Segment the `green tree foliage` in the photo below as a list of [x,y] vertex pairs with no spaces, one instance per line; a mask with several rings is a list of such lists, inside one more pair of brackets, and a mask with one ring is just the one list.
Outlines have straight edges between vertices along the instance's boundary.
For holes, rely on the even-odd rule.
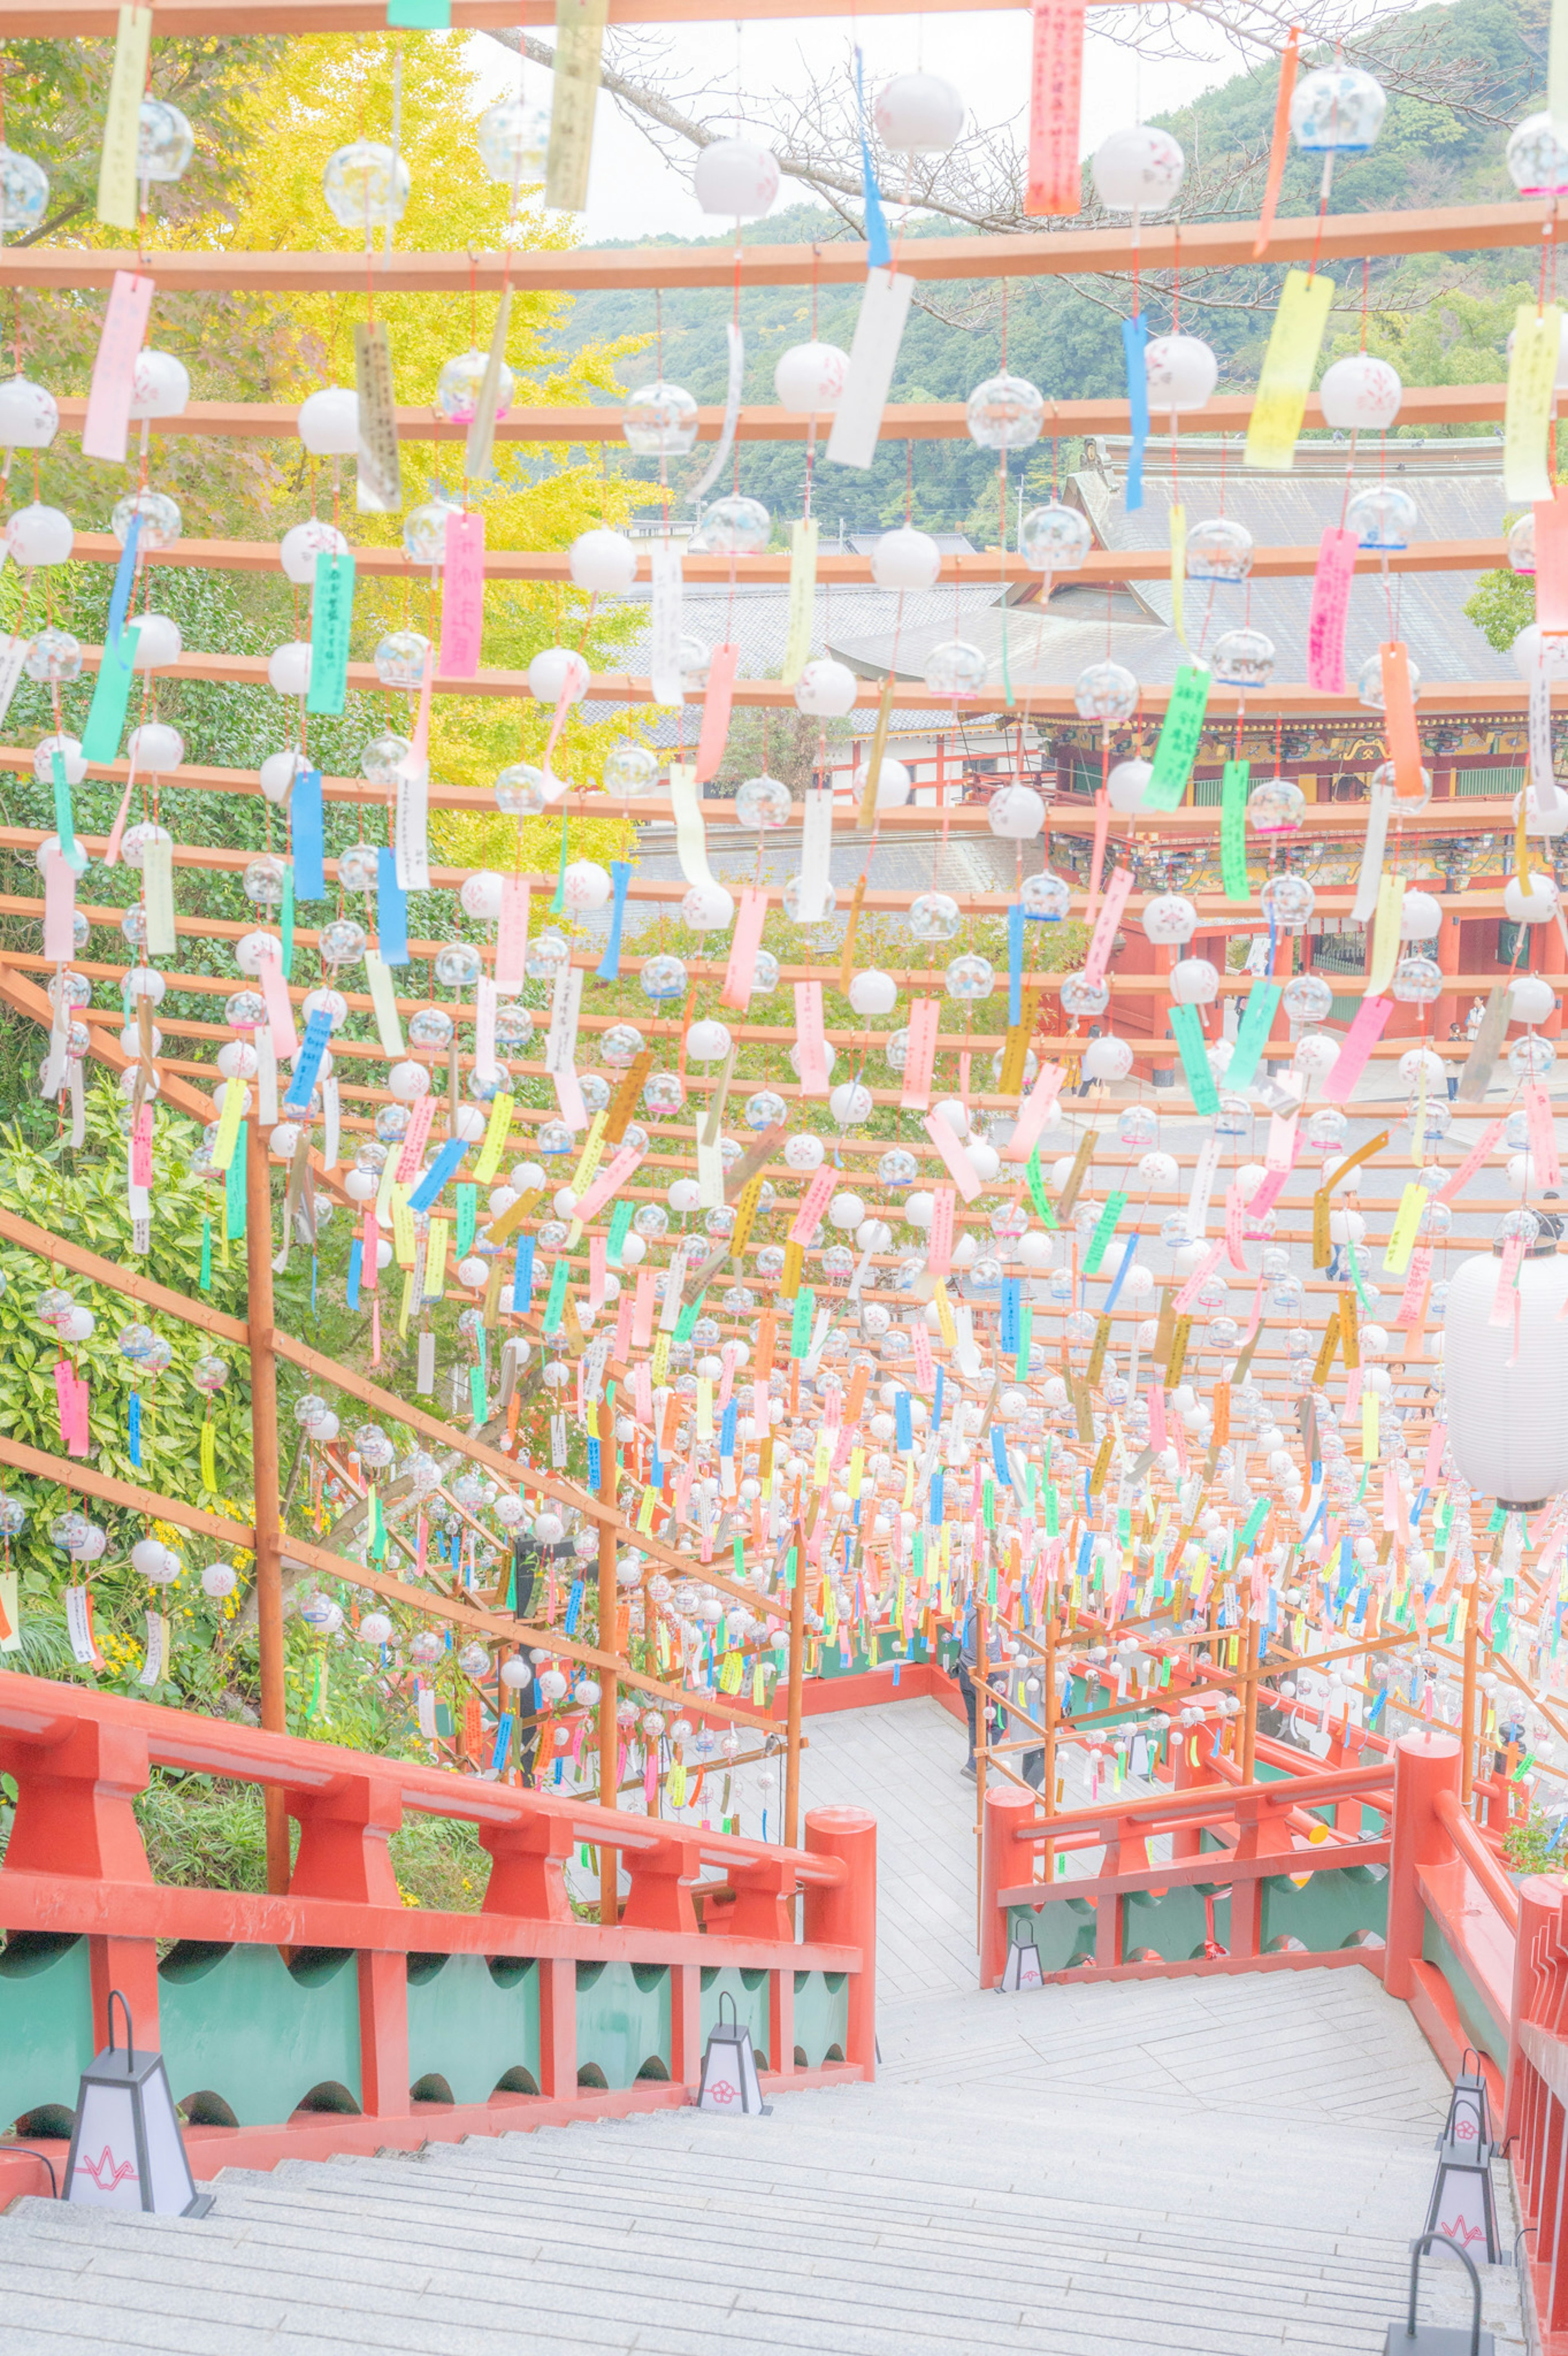
[[1462,611],[1481,631],[1491,647],[1501,652],[1510,648],[1519,631],[1535,621],[1535,595],[1533,576],[1523,576],[1506,569],[1484,573]]

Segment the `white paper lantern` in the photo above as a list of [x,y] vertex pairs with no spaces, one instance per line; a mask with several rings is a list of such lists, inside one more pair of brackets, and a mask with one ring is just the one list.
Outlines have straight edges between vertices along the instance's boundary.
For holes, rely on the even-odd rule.
[[1539,626],[1532,623],[1518,632],[1511,642],[1510,651],[1520,677],[1529,681],[1533,679],[1544,649],[1546,674],[1554,682],[1568,680],[1568,637],[1553,633],[1543,637]]
[[59,407],[52,393],[19,375],[0,384],[0,447],[40,449],[50,447],[59,428]]
[[183,414],[190,397],[190,379],[185,365],[172,354],[148,348],[138,353],[134,368],[132,398],[128,415],[134,420],[153,420]]
[[735,919],[735,901],[729,891],[715,881],[691,886],[683,895],[680,906],[681,920],[691,928],[699,932],[715,932],[726,930]]
[[835,346],[814,341],[791,347],[781,355],[776,366],[774,380],[776,395],[782,408],[793,413],[810,416],[834,412],[842,397],[849,368],[848,355]]
[[907,525],[885,531],[875,545],[870,560],[873,581],[881,589],[908,593],[925,592],[934,586],[941,571],[941,552],[933,537]]
[[1338,430],[1387,431],[1397,419],[1402,398],[1402,382],[1396,369],[1386,361],[1366,352],[1339,359],[1326,370],[1318,390],[1325,424]]
[[482,870],[467,876],[460,889],[459,899],[465,913],[478,921],[494,921],[500,916],[504,888],[503,879],[497,872]]
[[830,1093],[829,1107],[832,1118],[842,1129],[861,1124],[870,1118],[874,1102],[870,1089],[858,1082],[843,1082],[833,1087]]
[[295,585],[313,589],[317,579],[317,558],[323,554],[333,556],[349,553],[349,543],[345,537],[328,523],[313,518],[290,528],[279,546],[279,561],[287,579]]
[[1134,757],[1118,763],[1112,767],[1107,777],[1107,791],[1111,809],[1120,814],[1130,815],[1141,809],[1144,795],[1153,773],[1152,763]]
[[313,456],[355,456],[359,444],[359,400],[356,391],[328,387],[307,397],[299,409],[297,427],[302,444]]
[[1185,172],[1185,155],[1178,142],[1168,134],[1151,125],[1140,125],[1113,132],[1095,152],[1091,167],[1096,194],[1107,210],[1152,215],[1166,209],[1179,193]]
[[1219,980],[1218,970],[1210,960],[1202,957],[1180,959],[1172,969],[1169,978],[1169,985],[1173,1000],[1178,1004],[1199,1005],[1212,1003],[1218,995]]
[[848,1231],[857,1230],[865,1216],[865,1205],[862,1197],[847,1190],[834,1194],[830,1202],[828,1215],[830,1224],[840,1230]]
[[179,732],[168,723],[156,721],[145,723],[131,732],[127,744],[127,755],[134,770],[140,776],[164,776],[179,767],[184,758],[184,743]]
[[1203,339],[1186,335],[1175,334],[1152,338],[1147,344],[1144,358],[1149,408],[1162,415],[1202,409],[1212,396],[1218,380],[1219,361],[1211,347]]
[[1046,817],[1046,803],[1038,792],[1026,785],[1015,781],[994,791],[987,807],[988,828],[993,835],[1002,840],[1019,841],[1035,839],[1043,830]]
[[280,805],[285,801],[295,779],[310,766],[304,755],[295,749],[269,755],[262,762],[259,774],[262,789],[266,799],[274,805]]
[[1083,1055],[1082,1068],[1086,1079],[1111,1081],[1118,1081],[1126,1077],[1133,1066],[1133,1050],[1127,1043],[1112,1035],[1104,1035],[1089,1043]]
[[877,134],[885,147],[894,154],[934,154],[949,152],[962,134],[966,111],[962,97],[950,82],[937,75],[917,72],[897,76],[884,86],[875,103],[874,117]]
[[807,1173],[818,1168],[824,1159],[825,1150],[820,1138],[810,1132],[802,1131],[792,1134],[785,1142],[783,1157],[788,1167],[798,1173]]
[[278,693],[301,698],[307,693],[310,680],[312,650],[309,641],[294,641],[276,648],[268,659],[268,681]]
[[1197,926],[1197,911],[1194,903],[1183,894],[1163,894],[1153,897],[1145,904],[1141,921],[1145,936],[1152,943],[1161,946],[1181,946],[1191,938]]
[[1430,1049],[1413,1048],[1405,1052],[1399,1059],[1398,1067],[1401,1077],[1407,1087],[1414,1088],[1423,1073],[1429,1087],[1442,1085],[1445,1076],[1445,1066],[1443,1059]]
[[588,913],[603,907],[609,902],[613,886],[608,872],[596,861],[577,860],[568,863],[563,877],[562,890],[564,907],[575,914]]
[[1539,1024],[1549,1020],[1555,1008],[1556,1001],[1551,983],[1542,977],[1532,975],[1516,977],[1509,988],[1510,1020],[1530,1024]]
[[75,535],[69,517],[58,508],[35,502],[15,512],[5,529],[5,543],[14,561],[25,568],[42,567],[63,563],[70,558]]
[[1443,914],[1441,904],[1434,895],[1424,892],[1406,889],[1401,915],[1401,938],[1412,941],[1434,938],[1440,933]]
[[1548,1233],[1539,1255],[1528,1252],[1519,1269],[1519,1315],[1499,1326],[1489,1323],[1499,1270],[1500,1248],[1466,1259],[1452,1277],[1444,1326],[1449,1447],[1461,1475],[1477,1491],[1507,1507],[1533,1508],[1568,1485],[1568,1357],[1563,1350],[1558,1318],[1568,1295],[1568,1259],[1559,1254]]
[[1517,876],[1509,878],[1504,888],[1504,907],[1507,917],[1512,922],[1532,925],[1551,920],[1559,903],[1557,888],[1552,877],[1541,869],[1531,873],[1528,891],[1522,888]]
[[686,1034],[687,1052],[692,1060],[701,1063],[720,1062],[727,1055],[731,1044],[731,1033],[726,1024],[714,1018],[705,1018],[693,1023]]
[[588,665],[579,652],[555,646],[535,655],[528,668],[527,678],[530,693],[539,701],[553,708],[564,693],[569,703],[581,702],[587,691],[590,675]]
[[573,581],[577,587],[595,595],[623,594],[631,589],[637,575],[638,553],[633,542],[624,534],[605,527],[585,531],[575,540],[570,550],[570,563]]
[[[902,808],[909,802],[912,791],[912,778],[905,765],[885,755],[878,772],[876,803],[878,812]],[[851,783],[852,795],[857,805],[863,801],[869,781],[869,764],[862,763],[853,773]]]
[[875,969],[868,969],[852,977],[848,993],[850,1005],[855,1012],[867,1016],[885,1014],[892,1011],[897,1001],[897,987],[892,977]]
[[797,708],[811,715],[827,718],[843,717],[855,706],[859,683],[854,674],[844,665],[830,658],[818,658],[806,664],[794,689]]
[[179,626],[173,618],[162,614],[148,612],[136,616],[134,626],[137,637],[133,665],[134,671],[149,674],[170,667],[180,659],[183,652],[183,639]]
[[693,171],[693,192],[702,211],[736,220],[757,217],[768,212],[778,196],[780,175],[777,160],[768,148],[753,142],[736,138],[714,142],[700,152]]

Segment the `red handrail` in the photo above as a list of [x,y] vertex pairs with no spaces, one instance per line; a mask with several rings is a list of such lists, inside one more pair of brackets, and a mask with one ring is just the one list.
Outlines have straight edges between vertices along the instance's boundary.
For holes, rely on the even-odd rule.
[[1505,1870],[1498,1862],[1455,1793],[1441,1789],[1434,1794],[1434,1813],[1447,1830],[1465,1864],[1510,1931],[1518,1933],[1520,1913],[1517,1893]]

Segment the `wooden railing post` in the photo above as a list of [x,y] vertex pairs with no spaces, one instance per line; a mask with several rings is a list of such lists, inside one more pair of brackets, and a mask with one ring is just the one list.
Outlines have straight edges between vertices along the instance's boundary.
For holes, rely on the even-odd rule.
[[[247,1312],[253,1473],[256,1596],[262,1724],[270,1732],[286,1733],[281,1515],[281,1463],[278,1420],[268,1145],[258,1119],[247,1121],[246,1205]],[[289,1837],[284,1792],[271,1783],[264,1787],[267,1886],[274,1895],[287,1890],[290,1879]]]
[[[1509,2011],[1505,2114],[1500,2137],[1517,2136],[1526,2150],[1525,2089],[1528,2066],[1523,2054],[1522,2031],[1526,2023],[1541,2019],[1541,1997],[1550,1981],[1552,1953],[1563,1929],[1563,1887],[1560,1881],[1545,1876],[1530,1876],[1519,1884],[1519,1921],[1515,1941],[1514,1968]],[[1527,2204],[1535,2207],[1527,2188]]]
[[980,1986],[988,1990],[999,1983],[1006,1958],[1007,1925],[998,1900],[1000,1891],[1032,1877],[1032,1853],[1014,1837],[1019,1827],[1032,1820],[1033,1796],[1009,1784],[996,1787],[987,1794],[982,1826],[980,1915]]
[[1425,1912],[1418,1878],[1419,1867],[1441,1862],[1451,1854],[1452,1843],[1434,1804],[1438,1792],[1459,1792],[1461,1777],[1461,1745],[1454,1736],[1427,1729],[1406,1734],[1394,1745],[1395,1780],[1383,1984],[1389,1994],[1408,1999],[1415,1985],[1413,1966],[1422,1954]]
[[810,1853],[840,1858],[846,1869],[843,1880],[829,1885],[809,1882],[805,1886],[804,1933],[805,1942],[849,1945],[860,1950],[860,1966],[849,1976],[845,2059],[872,2079],[875,2071],[876,1924],[877,1916],[876,1820],[870,1813],[852,1808],[826,1808],[807,1813],[804,1847]]

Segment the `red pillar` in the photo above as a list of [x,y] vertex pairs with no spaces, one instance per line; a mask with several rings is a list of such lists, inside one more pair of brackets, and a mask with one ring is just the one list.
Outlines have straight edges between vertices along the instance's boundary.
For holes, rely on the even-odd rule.
[[1553,1039],[1561,1038],[1563,1020],[1563,999],[1564,988],[1568,986],[1568,948],[1557,925],[1551,923],[1534,928],[1534,940],[1540,974],[1551,981],[1558,998],[1558,1003],[1552,1015],[1539,1028],[1541,1035]]
[[[1522,2050],[1523,2025],[1541,2019],[1540,1999],[1552,1976],[1551,1964],[1555,1943],[1563,1929],[1563,1890],[1561,1882],[1546,1876],[1530,1876],[1519,1884],[1519,1922],[1515,1942],[1515,1961],[1509,2024],[1509,2048],[1505,2118],[1498,2136],[1524,2137],[1523,2102],[1526,2071]],[[1536,2188],[1526,2185],[1527,2201],[1534,2209]]]
[[1389,1994],[1408,1999],[1414,1986],[1413,1965],[1421,1957],[1425,1910],[1418,1881],[1418,1868],[1445,1861],[1453,1845],[1435,1811],[1435,1798],[1444,1790],[1457,1795],[1460,1788],[1460,1746],[1456,1737],[1424,1730],[1404,1735],[1394,1747],[1395,1774],[1384,1985]]
[[983,1990],[998,1986],[1006,1958],[1007,1924],[999,1901],[999,1892],[1032,1878],[1032,1854],[1014,1837],[1018,1829],[1031,1820],[1034,1813],[1033,1796],[1011,1785],[986,1793],[982,1835],[980,1921],[980,1985]]
[[[1455,975],[1460,971],[1461,916],[1457,894],[1448,895],[1434,948],[1437,961],[1444,976]],[[1441,1044],[1446,1043],[1450,1025],[1463,1019],[1457,993],[1445,990],[1440,996],[1434,1006],[1433,1037]]]
[[811,1853],[839,1858],[847,1869],[844,1879],[832,1885],[806,1884],[804,1909],[804,1935],[807,1942],[847,1945],[860,1950],[860,1966],[849,1975],[845,2061],[860,2065],[866,2079],[875,2075],[876,1877],[876,1819],[867,1812],[849,1807],[813,1810],[806,1815],[804,1847]]

